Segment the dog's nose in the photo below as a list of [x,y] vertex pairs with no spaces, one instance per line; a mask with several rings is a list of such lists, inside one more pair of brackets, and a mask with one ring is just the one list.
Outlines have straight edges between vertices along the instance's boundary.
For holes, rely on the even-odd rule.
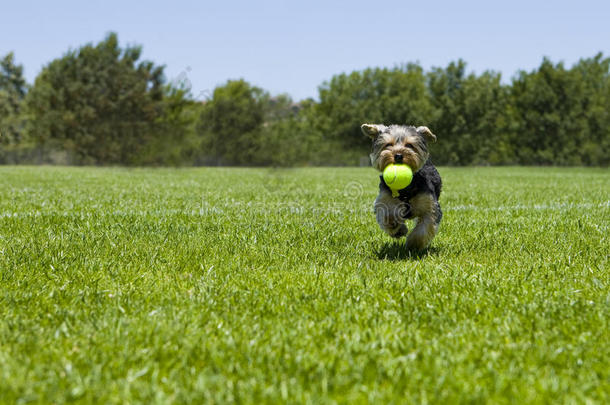
[[395,154],[394,157],[395,162],[399,163],[402,162],[403,158],[403,155],[401,154]]

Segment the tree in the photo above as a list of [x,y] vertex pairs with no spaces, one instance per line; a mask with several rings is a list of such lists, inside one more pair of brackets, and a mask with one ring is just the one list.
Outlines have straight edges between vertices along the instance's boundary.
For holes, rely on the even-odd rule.
[[27,86],[23,76],[23,67],[15,63],[13,53],[8,53],[5,57],[0,60],[0,163],[8,160],[7,153],[15,149],[23,140],[23,128],[22,103],[27,90]]
[[370,140],[363,136],[360,130],[360,125],[366,122],[375,123],[421,125],[427,122],[432,112],[426,92],[425,76],[421,67],[413,63],[399,68],[383,69],[378,68],[337,75],[319,88],[319,102],[306,111],[313,132],[318,134],[321,149],[315,159],[328,164],[355,164],[359,158],[368,154],[370,147]]
[[165,92],[162,66],[156,66],[150,61],[139,61],[142,49],[137,46],[120,49],[116,33],[112,33],[97,45],[86,45],[53,61],[43,69],[26,98],[28,109],[31,115],[30,132],[39,145],[57,147],[71,153],[77,164],[136,163],[148,144],[161,135],[158,123],[164,113],[163,101]]
[[595,57],[580,60],[572,69],[575,78],[580,84],[581,95],[580,100],[583,116],[582,125],[586,125],[586,131],[577,150],[581,156],[580,160],[583,164],[608,166],[610,162],[610,58],[604,58],[602,53],[598,53]]
[[466,75],[466,62],[459,60],[450,64],[445,68],[436,68],[428,73],[428,87],[432,103],[435,109],[434,117],[429,124],[433,131],[440,137],[434,158],[439,164],[453,164],[457,165],[506,163],[512,160],[512,147],[508,138],[510,134],[508,116],[508,91],[501,83],[501,74],[488,71],[477,77],[474,73]]
[[261,158],[263,143],[261,137],[269,95],[261,89],[251,85],[242,79],[229,81],[223,86],[219,86],[214,90],[212,99],[206,103],[201,114],[198,128],[198,132],[202,138],[202,163],[222,165],[258,165]]
[[609,164],[608,147],[610,143],[610,136],[608,112],[610,108],[609,60],[599,54],[592,59],[582,60],[571,69],[566,69],[562,63],[555,64],[545,58],[539,68],[529,73],[521,72],[513,82],[511,92],[515,109],[515,118],[519,126],[519,135],[516,150],[520,163],[527,164],[577,165],[586,164]]
[[546,57],[539,68],[531,73],[520,71],[518,77],[513,80],[512,93],[516,114],[514,119],[518,122],[519,132],[517,136],[516,153],[521,164],[558,164],[557,148],[562,146],[562,142],[567,140],[566,123],[562,116],[570,113],[571,108],[566,102],[570,96],[567,92],[571,81],[569,73],[564,67],[562,63],[555,65]]
[[190,89],[175,83],[164,85],[163,98],[160,104],[163,112],[154,122],[156,136],[151,136],[138,155],[134,157],[133,163],[140,165],[169,165],[178,166],[193,163],[196,155],[197,142],[196,131],[196,125],[203,106],[191,97]]

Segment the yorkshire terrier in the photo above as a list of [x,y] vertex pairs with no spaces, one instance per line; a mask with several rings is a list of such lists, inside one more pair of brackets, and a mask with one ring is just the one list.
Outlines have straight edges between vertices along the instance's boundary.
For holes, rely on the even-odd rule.
[[415,127],[414,126],[362,124],[362,132],[373,140],[372,151],[370,155],[372,166],[381,172],[390,164],[407,164],[413,172],[412,182],[404,189],[400,190],[398,197],[393,197],[390,189],[385,183],[382,175],[379,187],[380,191],[374,205],[377,222],[382,230],[392,237],[399,238],[408,234],[408,229],[404,222],[408,219],[415,219],[415,229],[408,235],[406,244],[408,249],[421,250],[427,248],[437,233],[442,216],[442,212],[438,201],[442,185],[439,173],[429,159],[428,142],[436,142],[436,136],[425,126]]

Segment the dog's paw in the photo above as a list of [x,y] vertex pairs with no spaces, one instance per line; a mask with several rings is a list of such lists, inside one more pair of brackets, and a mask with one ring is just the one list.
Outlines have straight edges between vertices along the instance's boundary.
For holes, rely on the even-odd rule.
[[408,229],[406,225],[405,224],[401,224],[401,225],[397,227],[392,231],[391,236],[395,238],[399,238],[404,236],[408,233]]

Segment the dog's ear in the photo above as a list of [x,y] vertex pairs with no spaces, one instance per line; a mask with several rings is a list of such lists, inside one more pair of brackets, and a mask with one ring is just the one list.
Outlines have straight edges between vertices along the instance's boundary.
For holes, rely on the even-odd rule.
[[436,136],[432,133],[428,127],[424,126],[419,126],[416,130],[419,135],[423,137],[428,142],[436,142]]
[[385,129],[385,125],[371,124],[362,124],[361,127],[362,132],[369,137],[373,139],[374,139]]

